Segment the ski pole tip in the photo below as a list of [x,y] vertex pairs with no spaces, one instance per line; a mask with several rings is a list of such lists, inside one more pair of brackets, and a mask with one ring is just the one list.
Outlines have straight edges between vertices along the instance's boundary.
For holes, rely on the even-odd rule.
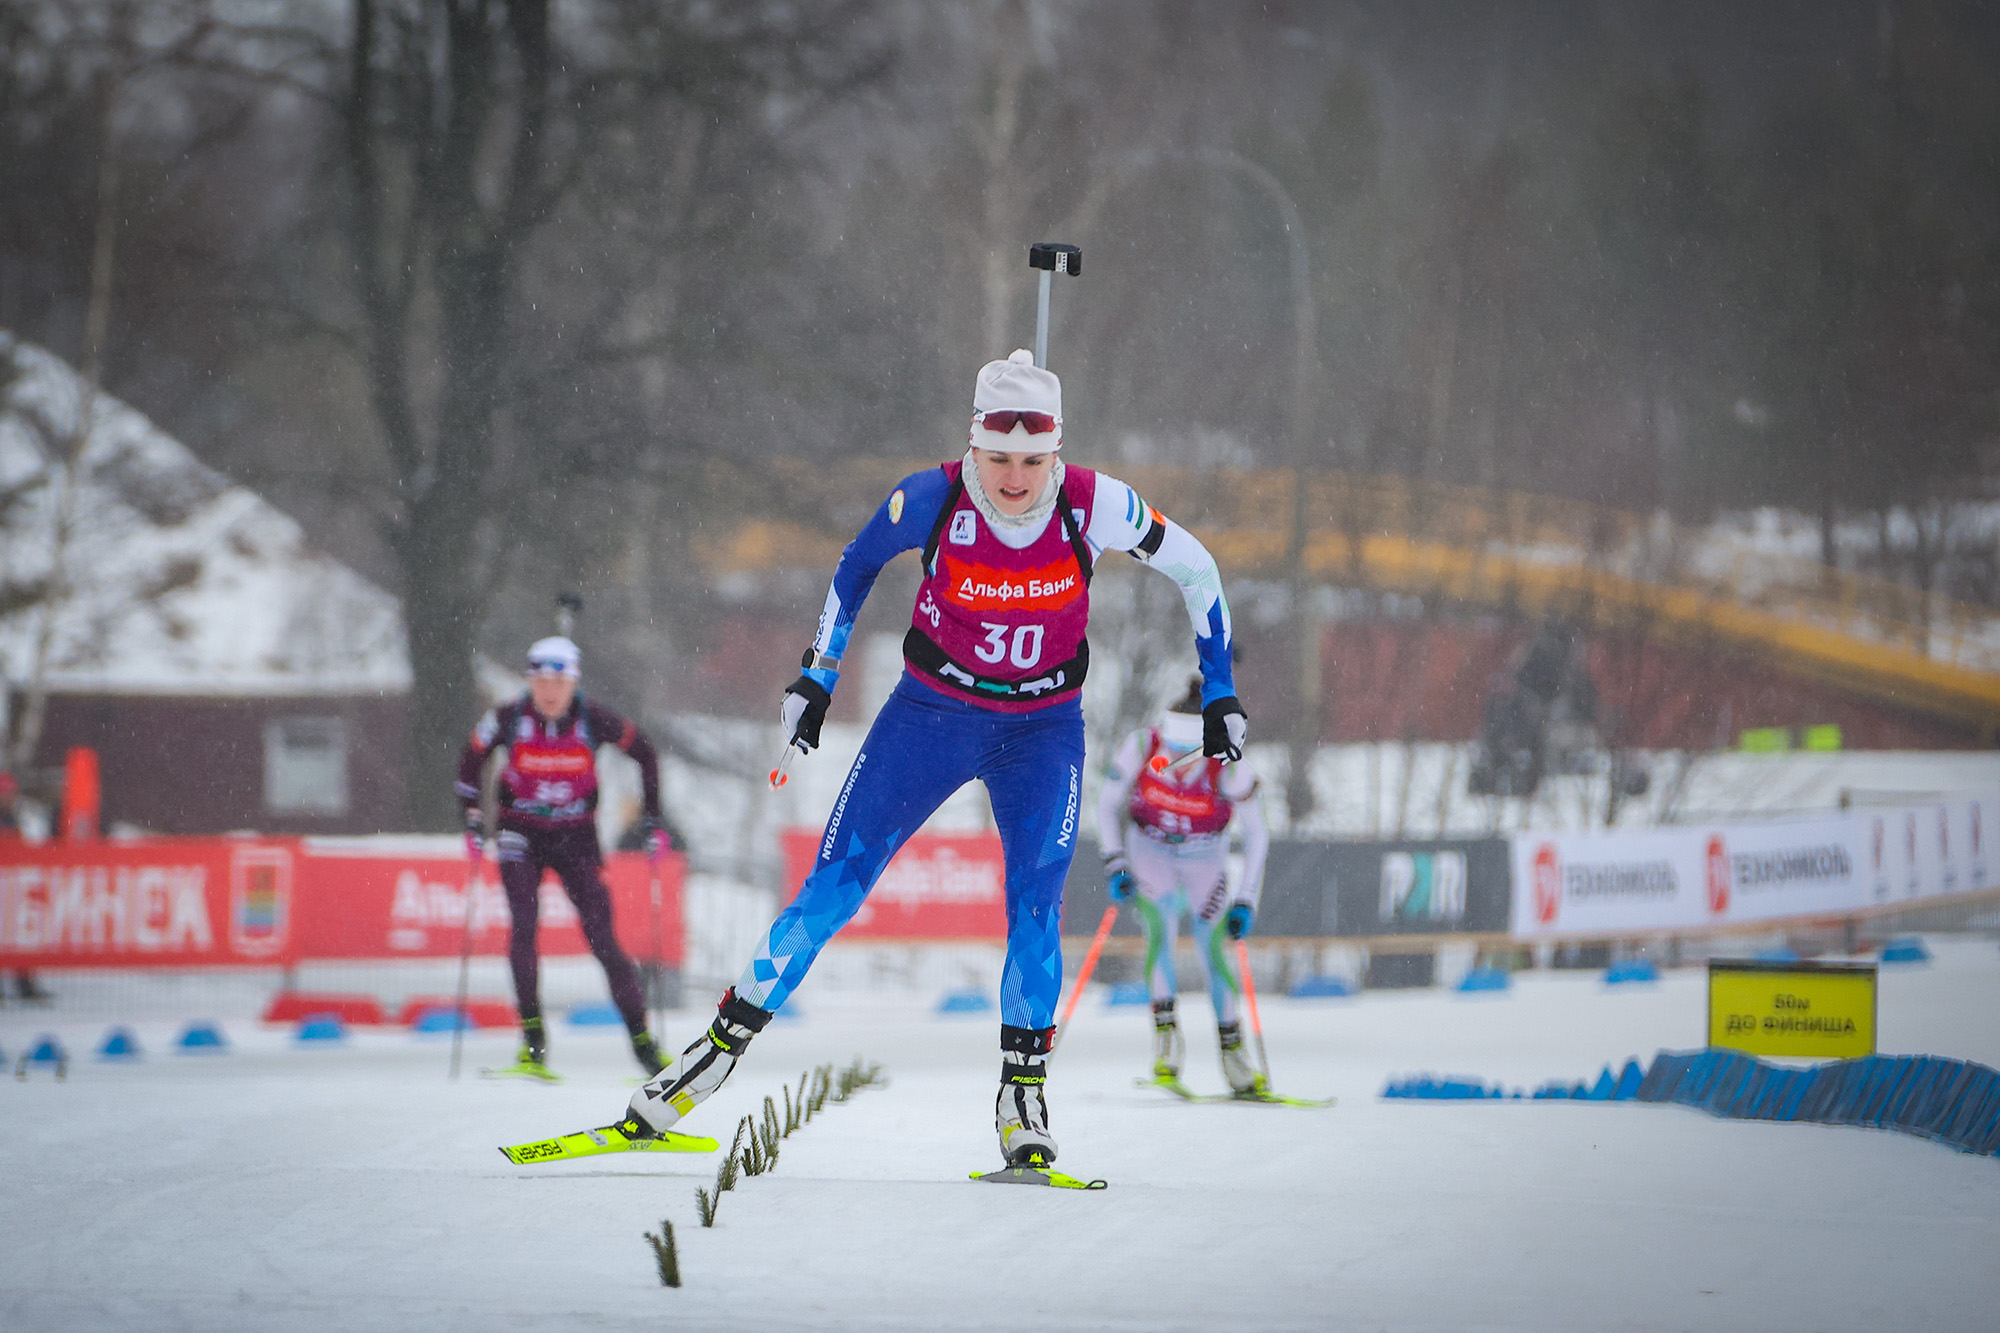
[[1156,774],[1164,772],[1168,766],[1168,761],[1165,755],[1154,755],[1149,762],[1150,769]]
[[780,768],[773,768],[768,775],[769,786],[775,790],[783,787],[788,781],[788,775]]

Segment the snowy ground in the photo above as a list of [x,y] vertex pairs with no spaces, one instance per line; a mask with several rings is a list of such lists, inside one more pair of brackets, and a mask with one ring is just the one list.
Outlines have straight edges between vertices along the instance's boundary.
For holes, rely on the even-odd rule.
[[[1990,1329],[2000,1304],[2000,1165],[1897,1134],[1795,1124],[1723,1122],[1677,1106],[1382,1101],[1385,1079],[1428,1070],[1533,1085],[1701,1039],[1702,976],[1687,970],[1650,987],[1608,989],[1597,974],[1529,973],[1505,996],[1394,991],[1335,1001],[1264,1000],[1269,1055],[1279,1087],[1342,1098],[1334,1110],[1182,1104],[1131,1085],[1145,1058],[1144,1011],[1088,998],[1053,1066],[1051,1095],[1063,1166],[1113,1182],[1099,1194],[989,1187],[964,1179],[993,1160],[994,1022],[935,1015],[933,995],[811,987],[689,1127],[720,1135],[809,1066],[863,1056],[886,1065],[890,1086],[828,1109],[784,1143],[779,1167],[724,1196],[715,1228],[698,1226],[694,1190],[713,1181],[713,1158],[632,1155],[517,1169],[494,1146],[610,1120],[629,1096],[630,1062],[615,1031],[558,1026],[553,1057],[569,1080],[557,1088],[444,1077],[450,1038],[366,1032],[337,1048],[299,1046],[287,1032],[232,1023],[226,1056],[167,1054],[181,1014],[135,1024],[150,1056],[126,1067],[90,1060],[103,1022],[0,1010],[0,1047],[12,1059],[43,1030],[84,1052],[62,1084],[44,1072],[0,1084],[0,1327],[11,1329],[1315,1329]],[[2000,951],[1990,939],[1940,939],[1935,964],[1883,974],[1881,1049],[2000,1061]],[[674,1222],[685,1286],[662,1289],[643,1232]],[[1211,1035],[1191,1031],[1190,1082],[1219,1088]],[[492,1032],[469,1040],[470,1065],[501,1063],[512,1037]],[[669,1038],[684,1043],[703,1019],[693,1010],[670,1016]]]

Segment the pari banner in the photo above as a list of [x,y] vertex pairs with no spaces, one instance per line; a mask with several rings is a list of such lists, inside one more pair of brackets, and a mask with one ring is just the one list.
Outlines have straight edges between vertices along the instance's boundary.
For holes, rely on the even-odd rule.
[[[841,932],[842,939],[952,940],[959,939],[999,940],[1005,938],[1005,870],[1001,843],[995,834],[918,834],[910,838],[892,859],[851,921]],[[788,885],[802,886],[816,859],[821,830],[796,826],[783,832],[782,845]]]
[[[454,839],[429,840],[389,850],[363,839],[152,839],[129,843],[0,845],[0,967],[282,965],[306,960],[457,956],[462,946],[470,907],[475,953],[504,954],[511,922],[493,862],[470,884]],[[677,966],[683,961],[682,857],[664,857],[657,878],[641,854],[612,855],[604,868],[619,940],[636,961]],[[540,948],[548,956],[580,954],[588,951],[573,906],[553,876],[546,876],[539,896]]]
[[1389,842],[1272,841],[1257,922],[1259,935],[1295,937],[1360,937],[1422,934],[1501,933],[1508,930],[1510,851],[1504,839]]
[[2000,888],[2000,868],[1987,835],[2000,811],[2000,796],[1966,795],[1917,805],[1872,807],[1808,819],[1589,833],[1522,833],[1512,836],[1513,886],[1511,933],[1518,938],[1604,937],[1622,934],[1704,929],[1796,918],[1839,916]]

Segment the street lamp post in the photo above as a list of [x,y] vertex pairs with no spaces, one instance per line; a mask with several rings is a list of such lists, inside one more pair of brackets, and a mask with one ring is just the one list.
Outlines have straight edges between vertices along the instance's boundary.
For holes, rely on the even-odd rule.
[[1275,205],[1287,236],[1293,303],[1294,359],[1290,417],[1289,455],[1294,474],[1286,560],[1288,595],[1294,632],[1295,700],[1287,732],[1288,766],[1286,796],[1289,819],[1295,824],[1311,812],[1315,804],[1310,773],[1321,727],[1321,634],[1305,563],[1310,520],[1309,484],[1312,441],[1313,366],[1317,340],[1316,313],[1302,212],[1282,182],[1265,167],[1231,150],[1196,150],[1196,159],[1234,172],[1258,186]]

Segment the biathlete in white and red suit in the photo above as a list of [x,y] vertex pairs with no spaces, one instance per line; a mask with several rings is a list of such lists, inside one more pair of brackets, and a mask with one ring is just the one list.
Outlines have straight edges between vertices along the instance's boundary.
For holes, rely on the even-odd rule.
[[906,477],[842,554],[802,676],[785,692],[782,718],[793,745],[815,749],[856,615],[884,564],[902,551],[921,550],[923,575],[905,642],[906,672],[871,727],[835,804],[812,870],[722,1004],[710,1031],[630,1101],[633,1120],[664,1131],[721,1084],[752,1037],[800,984],[821,948],[852,917],[895,852],[954,791],[973,778],[986,783],[1004,852],[1007,946],[1002,985],[1002,1084],[995,1117],[1003,1155],[1014,1165],[1054,1160],[1042,1087],[1062,976],[1059,931],[1063,884],[1078,834],[1085,738],[1078,692],[1089,662],[1085,638],[1093,564],[1107,550],[1127,551],[1180,583],[1193,624],[1203,677],[1204,749],[1217,757],[1239,758],[1247,724],[1231,680],[1230,621],[1215,562],[1199,542],[1113,478],[1062,462],[1061,382],[1023,350],[978,371],[969,446],[964,458]]
[[546,1028],[539,1008],[539,888],[547,870],[554,870],[576,909],[586,941],[604,969],[612,997],[630,1033],[634,1054],[650,1076],[664,1066],[647,1027],[642,987],[635,965],[616,939],[610,895],[601,874],[603,860],[595,823],[598,792],[594,753],[600,745],[614,745],[639,763],[642,785],[642,822],[650,854],[665,848],[656,749],[636,725],[579,694],[580,651],[568,637],[550,637],[532,644],[528,657],[528,694],[489,712],[477,723],[460,758],[455,790],[464,807],[469,854],[480,857],[485,833],[479,804],[481,771],[491,750],[504,746],[508,754],[499,778],[497,857],[511,916],[509,955],[524,1038],[520,1064],[540,1068],[546,1059]]
[[[1248,760],[1225,766],[1215,758],[1186,759],[1202,743],[1201,680],[1153,726],[1131,733],[1121,744],[1099,793],[1099,834],[1111,899],[1133,902],[1147,931],[1146,967],[1154,1025],[1153,1072],[1155,1079],[1178,1080],[1185,1049],[1175,1016],[1176,981],[1173,955],[1181,915],[1189,916],[1217,1021],[1221,1064],[1228,1083],[1236,1093],[1262,1092],[1264,1080],[1244,1051],[1237,1001],[1241,985],[1224,944],[1250,934],[1261,894],[1268,835],[1257,793],[1258,779]],[[1231,819],[1243,833],[1243,874],[1232,893],[1227,876]],[[1162,771],[1153,769],[1156,758],[1167,761]]]

